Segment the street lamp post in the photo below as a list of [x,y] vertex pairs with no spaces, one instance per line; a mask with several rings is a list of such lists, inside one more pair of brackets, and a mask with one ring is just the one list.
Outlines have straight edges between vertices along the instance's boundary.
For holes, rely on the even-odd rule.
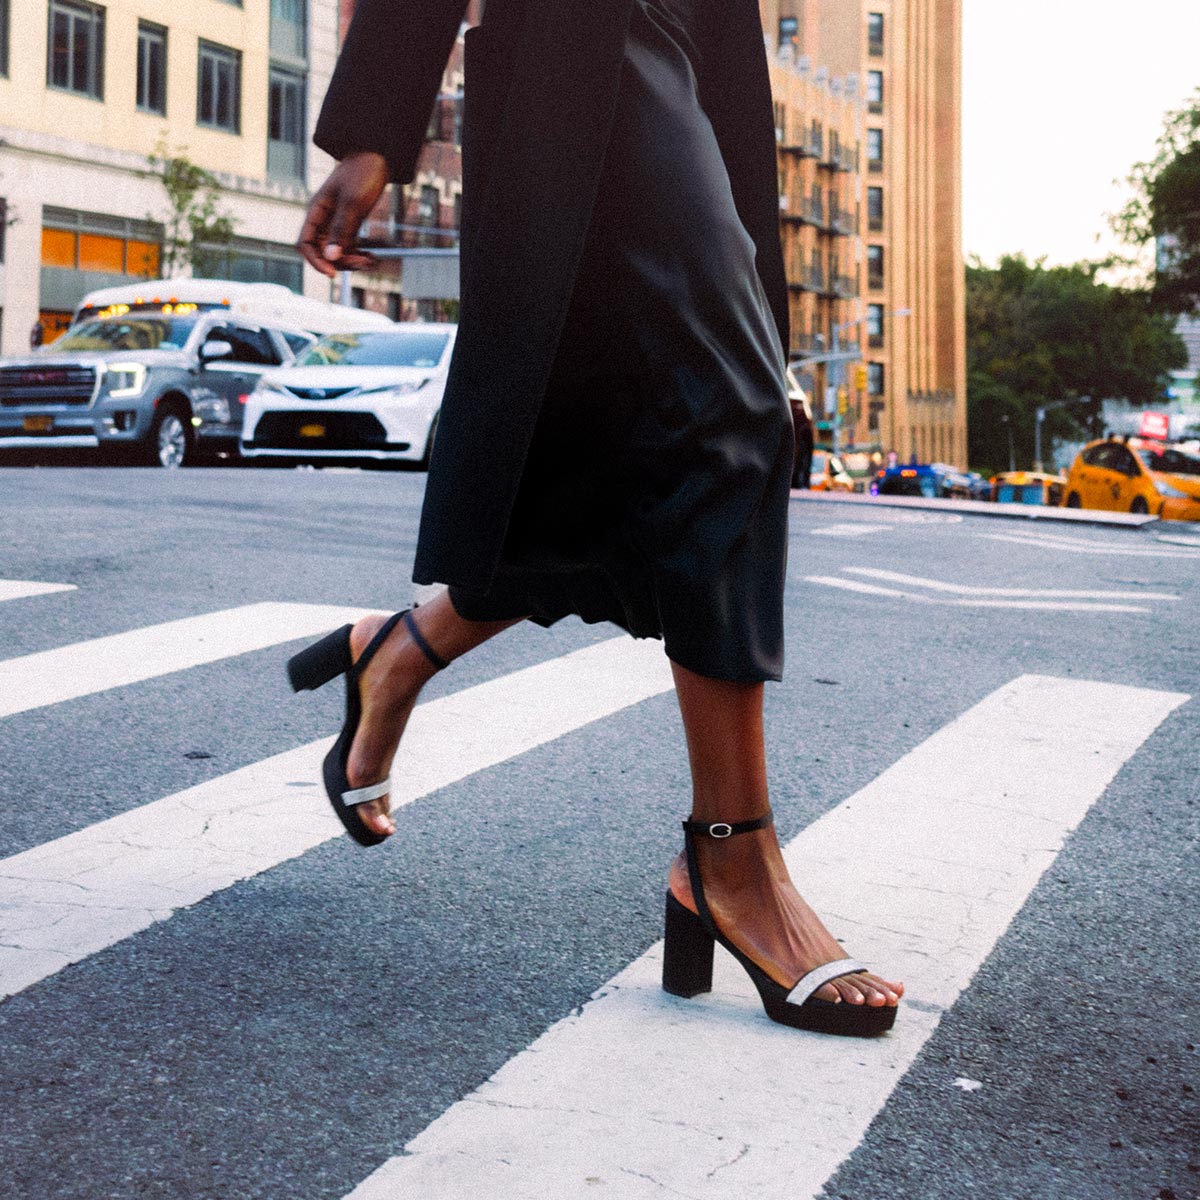
[[[831,433],[832,451],[835,455],[839,453],[839,438],[841,423],[840,393],[844,372],[844,366],[847,356],[840,352],[840,339],[842,332],[863,324],[868,318],[867,314],[850,321],[833,325],[831,332],[832,336],[832,353],[830,357],[831,374],[832,378],[831,385],[834,394],[835,404]],[[911,315],[911,308],[900,308],[894,310],[888,315],[894,318]]]

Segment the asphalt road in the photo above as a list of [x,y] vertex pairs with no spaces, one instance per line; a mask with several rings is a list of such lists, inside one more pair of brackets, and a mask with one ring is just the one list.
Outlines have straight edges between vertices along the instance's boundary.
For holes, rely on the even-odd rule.
[[[338,837],[260,871],[20,989],[0,1006],[0,1189],[6,1198],[340,1198],[662,937],[662,887],[689,798],[674,698],[663,691],[424,795],[398,813],[398,837],[375,852]],[[1196,860],[1200,813],[1198,701],[1190,698],[1159,723],[1090,806],[956,1001],[944,1013],[825,1186],[828,1197],[1188,1200],[1200,1196]],[[1063,528],[947,513],[840,507],[792,503],[786,680],[767,692],[773,802],[782,838],[794,838],[997,690],[1029,674],[1193,696],[1200,687],[1200,549],[1160,538],[1188,530]],[[263,602],[389,609],[408,605],[422,474],[248,470],[0,469],[0,710],[5,667],[24,656]],[[10,879],[14,857],[336,732],[340,689],[294,698],[281,667],[302,641],[292,639],[122,684],[120,654],[92,691],[0,717],[0,885]],[[613,638],[615,630],[567,621],[551,629],[516,628],[435,678],[425,696],[432,701]],[[644,1184],[599,1179],[541,1195],[641,1197]],[[718,1010],[709,1010],[710,1031],[697,1054],[739,1054]],[[69,584],[74,589],[4,599],[3,580]],[[719,1097],[693,1092],[690,1120],[738,1100],[736,1083]],[[658,1179],[653,1194],[725,1195]]]

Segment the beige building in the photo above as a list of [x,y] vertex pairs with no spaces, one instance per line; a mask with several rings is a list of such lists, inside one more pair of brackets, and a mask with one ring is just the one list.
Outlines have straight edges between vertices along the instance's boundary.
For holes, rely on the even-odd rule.
[[34,323],[53,335],[86,290],[159,273],[164,194],[161,182],[147,176],[147,158],[161,141],[216,174],[223,189],[222,203],[235,221],[235,239],[212,273],[238,279],[276,281],[324,298],[330,294],[326,280],[304,268],[294,249],[310,186],[322,180],[331,162],[308,143],[309,120],[324,93],[337,51],[337,0],[136,0],[8,0],[0,12],[0,192],[7,221],[0,270],[0,352],[27,350]]
[[[793,355],[815,394],[822,440],[832,440],[832,422],[823,401],[837,402],[840,445],[895,450],[901,457],[966,465],[965,301],[961,235],[961,0],[760,0],[771,65],[779,148],[782,231],[792,295]],[[802,361],[834,351],[857,348],[855,361],[841,365]]]

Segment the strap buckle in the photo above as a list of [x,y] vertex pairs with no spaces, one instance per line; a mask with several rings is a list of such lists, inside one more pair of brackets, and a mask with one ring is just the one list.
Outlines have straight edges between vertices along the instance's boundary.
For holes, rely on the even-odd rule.
[[718,822],[710,825],[707,831],[712,838],[719,839],[724,839],[732,836],[734,831],[732,824],[724,822]]

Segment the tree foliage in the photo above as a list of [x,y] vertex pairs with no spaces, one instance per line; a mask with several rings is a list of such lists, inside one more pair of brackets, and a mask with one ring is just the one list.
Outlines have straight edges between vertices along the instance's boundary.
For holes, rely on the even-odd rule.
[[1115,230],[1129,245],[1156,249],[1156,269],[1152,298],[1156,307],[1171,313],[1200,313],[1200,89],[1186,106],[1168,114],[1152,160],[1135,165],[1128,179],[1133,194],[1127,205],[1112,219]]
[[1048,408],[1043,430],[1043,456],[1048,462],[1053,437],[1074,438],[1101,433],[1101,401],[1120,398],[1136,406],[1151,406],[1161,400],[1170,371],[1186,364],[1186,353],[1169,314],[1154,311],[1147,292],[1105,285],[1096,279],[1107,263],[1085,263],[1055,268],[1010,255],[993,268],[972,261],[967,268],[968,413],[971,465],[996,470],[1008,468],[1010,428],[1018,468],[1033,463],[1036,409]]
[[173,277],[189,269],[193,275],[203,276],[215,273],[234,234],[235,220],[221,205],[221,186],[215,175],[191,161],[186,154],[186,147],[170,148],[165,141],[159,141],[149,159],[151,176],[159,179],[165,194],[165,206],[160,220],[164,229],[161,260],[161,273],[164,278]]

